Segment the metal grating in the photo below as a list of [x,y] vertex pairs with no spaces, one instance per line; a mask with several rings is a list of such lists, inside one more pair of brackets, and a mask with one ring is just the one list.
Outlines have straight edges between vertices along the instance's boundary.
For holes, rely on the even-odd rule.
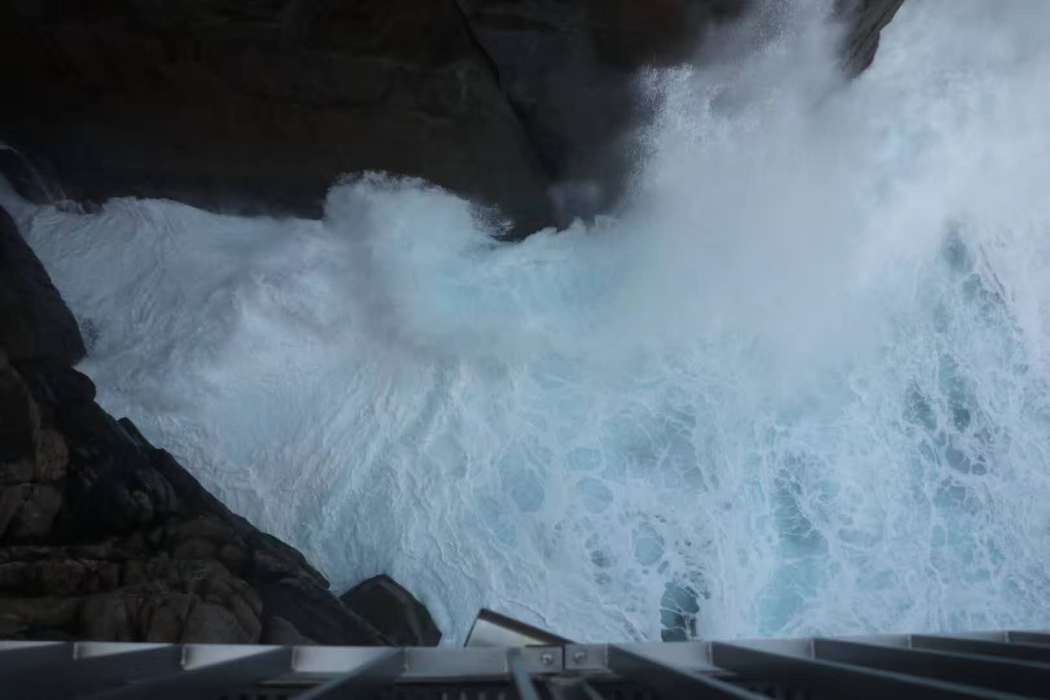
[[378,700],[669,700],[703,698],[822,700],[829,698],[1050,698],[1050,632],[1008,631],[950,635],[892,635],[856,637],[612,645],[570,643],[546,646],[403,649],[267,646],[0,642],[0,698],[7,700],[51,700],[61,698],[177,700],[322,700],[330,698],[374,698]]

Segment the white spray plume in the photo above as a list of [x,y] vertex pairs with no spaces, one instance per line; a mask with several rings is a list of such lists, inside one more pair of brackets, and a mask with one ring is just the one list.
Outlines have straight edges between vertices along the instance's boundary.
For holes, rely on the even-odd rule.
[[647,91],[662,105],[628,201],[616,215],[509,246],[495,243],[474,223],[467,203],[420,182],[368,174],[331,190],[325,222],[284,222],[216,216],[168,202],[117,200],[96,214],[78,216],[48,208],[29,210],[28,236],[93,339],[88,371],[110,411],[130,416],[236,510],[300,548],[342,588],[377,572],[391,573],[423,599],[452,643],[461,639],[478,607],[491,606],[583,641],[660,637],[661,628],[696,614],[698,634],[720,637],[1050,625],[1047,529],[1050,525],[1050,196],[1050,3],[909,0],[885,33],[875,66],[847,85],[832,71],[835,34],[818,3],[781,18],[780,32],[741,57],[647,75]]

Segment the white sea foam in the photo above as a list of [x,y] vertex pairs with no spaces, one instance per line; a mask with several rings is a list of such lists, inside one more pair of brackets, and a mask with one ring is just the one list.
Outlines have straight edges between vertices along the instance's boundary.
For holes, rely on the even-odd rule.
[[421,182],[368,175],[332,188],[324,222],[229,218],[164,201],[113,200],[93,215],[18,207],[30,239],[87,332],[92,352],[82,368],[97,381],[104,406],[132,418],[154,442],[169,449],[235,510],[300,548],[342,588],[379,571],[392,574],[422,598],[452,642],[461,639],[478,607],[490,606],[580,640],[660,638],[662,605],[698,609],[698,634],[717,637],[1050,625],[1050,43],[1050,3],[909,0],[885,33],[875,66],[849,85],[839,85],[831,69],[829,28],[809,18],[747,59],[649,74],[646,89],[662,106],[628,202],[618,214],[559,234],[544,231],[517,245],[494,244],[461,200]]

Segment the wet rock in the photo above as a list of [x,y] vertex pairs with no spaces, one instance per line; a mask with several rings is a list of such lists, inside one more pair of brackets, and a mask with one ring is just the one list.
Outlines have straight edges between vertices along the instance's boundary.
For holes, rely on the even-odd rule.
[[340,599],[345,606],[362,617],[394,643],[401,646],[435,646],[439,644],[442,635],[425,606],[389,576],[381,575],[364,581],[342,595]]
[[5,489],[0,497],[0,536],[16,541],[22,541],[42,538],[49,533],[56,516],[63,503],[62,491],[50,484],[20,484]]
[[[68,366],[77,355],[57,352],[45,344],[25,343],[22,322],[44,323],[48,316],[22,314],[0,315],[0,637],[18,639],[85,639],[127,641],[252,643],[295,640],[340,644],[383,644],[386,638],[342,604],[328,589],[328,582],[299,552],[231,512],[165,451],[154,448],[129,419],[114,420],[94,402],[95,388],[90,379]],[[32,274],[39,264],[30,254],[19,257],[9,279],[23,279],[26,265]],[[54,289],[37,285],[35,293],[54,295],[53,303],[62,304]]]
[[274,616],[268,619],[268,627],[264,632],[264,636],[268,639],[270,644],[295,645],[316,645],[317,641],[303,635],[291,622],[279,616]]
[[[595,0],[567,3],[556,0],[460,0],[477,40],[491,58],[507,96],[523,123],[554,185],[549,192],[559,225],[568,224],[575,215],[587,217],[610,207],[622,193],[641,145],[632,130],[652,115],[653,104],[638,94],[634,77],[641,67],[664,65],[689,60],[704,32],[719,22],[738,16],[750,4],[743,0]],[[587,192],[587,197],[566,196],[566,186],[572,193]]]
[[836,11],[846,24],[847,32],[841,52],[845,72],[851,76],[856,76],[870,66],[874,59],[878,48],[881,31],[893,18],[905,0],[836,0]]
[[7,103],[19,106],[0,117],[0,139],[14,144],[45,171],[57,174],[61,188],[74,198],[99,200],[118,195],[164,196],[220,210],[319,216],[327,188],[344,173],[378,170],[420,177],[486,204],[496,204],[525,227],[538,227],[546,217],[546,177],[516,116],[502,94],[485,56],[474,44],[453,0],[366,0],[350,3],[304,0],[252,3],[117,0],[101,4],[41,2],[41,13],[0,7],[0,83]]
[[258,588],[268,619],[267,630],[275,630],[272,617],[280,617],[299,632],[321,644],[369,645],[378,643],[386,645],[395,643],[358,613],[345,607],[326,590],[321,589],[304,577],[288,577],[278,581],[263,583]]
[[219,605],[207,603],[197,603],[192,609],[182,633],[182,641],[189,643],[196,642],[201,643],[219,639],[229,640],[229,643],[248,643],[258,638],[261,624],[255,619],[250,628],[246,628],[232,611]]
[[39,424],[36,408],[27,389],[21,379],[7,362],[6,354],[0,348],[0,483],[15,483],[27,481],[32,474],[34,465],[33,454],[34,434]]
[[32,357],[52,358],[70,365],[82,359],[86,352],[77,322],[62,300],[43,266],[21,236],[14,222],[7,212],[0,208],[0,320],[0,346],[6,349],[9,360],[16,361]]
[[[550,223],[608,208],[620,194],[639,143],[631,131],[651,109],[633,91],[636,69],[691,58],[699,40],[754,3],[747,0],[483,0],[277,0],[262,2],[132,0],[86,3],[40,0],[0,5],[0,87],[10,108],[0,118],[0,139],[16,146],[42,171],[59,180],[55,188],[21,175],[27,193],[61,191],[79,200],[100,200],[119,195],[160,196],[225,211],[319,215],[327,188],[343,174],[373,170],[420,177],[487,205],[498,205],[522,236]],[[843,51],[846,70],[854,75],[871,62],[881,30],[903,0],[839,0],[840,13],[850,25]],[[554,201],[566,182],[597,192],[575,207]]]
[[[387,640],[344,608],[328,590],[328,582],[293,549],[259,530],[221,505],[166,453],[152,447],[129,421],[116,422],[87,398],[83,383],[52,366],[27,381],[10,365],[0,372],[1,397],[8,414],[18,417],[8,451],[29,465],[3,470],[6,482],[0,490],[0,599],[53,598],[77,613],[58,618],[29,603],[0,607],[0,626],[19,638],[55,637],[155,641],[197,641],[243,643],[266,641],[263,621],[281,616],[283,623],[266,625],[283,639],[299,637],[337,644],[377,644]],[[27,363],[29,373],[40,365]]]
[[0,636],[7,640],[26,639],[53,640],[65,640],[73,638],[86,639],[90,638],[107,639],[104,637],[91,637],[85,634],[71,637],[68,630],[77,628],[81,609],[84,601],[80,598],[44,596],[20,597],[4,593],[0,598]]

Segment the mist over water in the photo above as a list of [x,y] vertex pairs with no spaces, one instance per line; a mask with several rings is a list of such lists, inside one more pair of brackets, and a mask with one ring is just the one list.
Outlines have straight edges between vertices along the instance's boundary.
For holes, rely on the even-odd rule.
[[31,207],[3,195],[86,331],[91,356],[83,364],[107,410],[131,417],[153,442],[170,450],[231,508],[298,547],[342,589],[375,573],[389,572],[426,602],[449,641],[461,640],[478,608],[486,605],[579,640],[659,639],[668,626],[707,637],[1044,626],[1050,624],[1050,48],[1050,4],[908,0],[885,34],[874,67],[845,85],[833,71],[834,30],[812,6],[783,20],[781,35],[751,55],[644,75],[646,93],[661,105],[628,199],[617,213],[563,233],[541,232],[516,245],[494,243],[462,200],[419,181],[364,174],[331,189],[324,222],[223,217],[167,201],[114,200],[92,215]]

